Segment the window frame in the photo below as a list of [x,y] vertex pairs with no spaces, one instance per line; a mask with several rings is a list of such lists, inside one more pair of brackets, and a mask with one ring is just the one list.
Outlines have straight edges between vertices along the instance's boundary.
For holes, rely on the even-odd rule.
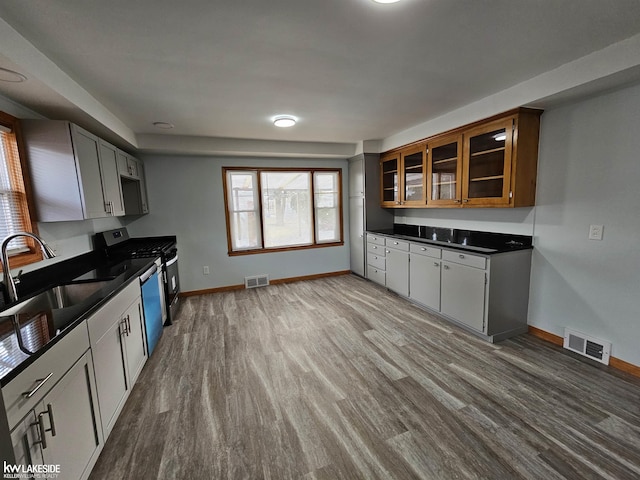
[[[238,256],[278,252],[292,251],[340,246],[344,245],[343,203],[342,169],[338,167],[235,167],[228,167],[222,166],[222,173],[228,253],[229,256]],[[310,207],[311,211],[311,222],[310,226],[312,235],[313,243],[306,245],[264,248],[263,192],[261,182],[261,174],[264,172],[304,172],[310,174],[310,196],[312,203]],[[228,190],[227,175],[228,171],[251,171],[256,173],[257,180],[259,225],[261,242],[261,248],[237,250],[232,250],[232,240],[230,216],[228,200]],[[316,202],[314,172],[336,173],[338,178],[337,182],[338,190],[338,204],[337,208],[339,217],[339,241],[323,242],[317,240],[316,229]]]
[[[19,176],[22,180],[22,189],[25,193],[20,204],[23,221],[22,230],[38,235],[38,230],[37,225],[29,172],[23,140],[20,120],[7,113],[0,111],[0,125],[10,129],[15,138],[18,155],[18,163],[21,171]],[[41,250],[31,238],[25,237],[27,247],[29,251],[16,253],[9,256],[10,269],[41,261],[43,257]],[[13,165],[9,164],[7,167],[15,173]],[[3,264],[0,268],[0,273],[4,268]],[[0,243],[4,240],[0,238]]]

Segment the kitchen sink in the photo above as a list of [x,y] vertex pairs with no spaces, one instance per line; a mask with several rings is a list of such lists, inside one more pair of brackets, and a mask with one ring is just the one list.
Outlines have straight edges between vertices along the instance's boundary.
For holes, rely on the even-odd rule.
[[72,283],[55,286],[8,309],[0,312],[0,316],[21,315],[27,313],[36,313],[45,311],[56,310],[71,307],[80,303],[111,282],[111,279],[105,280]]

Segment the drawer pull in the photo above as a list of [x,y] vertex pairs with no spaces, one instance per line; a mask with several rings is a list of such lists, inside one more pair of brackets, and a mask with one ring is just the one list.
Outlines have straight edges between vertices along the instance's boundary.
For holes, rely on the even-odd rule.
[[422,251],[426,251],[427,249],[423,247],[422,246],[420,250]]
[[437,262],[434,262],[434,266],[438,267],[441,265]]
[[386,253],[390,253],[390,251],[388,250],[386,250]]
[[445,270],[449,270],[450,267],[448,265],[444,265],[443,267]]
[[461,254],[460,253],[459,258],[464,259],[465,257],[465,255]]
[[392,242],[395,244],[393,245],[398,245],[398,242],[396,241]]
[[38,384],[34,389],[29,392],[23,392],[22,394],[25,398],[29,398],[33,397],[40,388],[53,376],[53,372],[50,372],[45,378],[37,379]]
[[376,246],[372,246],[372,249],[376,249],[379,247]]

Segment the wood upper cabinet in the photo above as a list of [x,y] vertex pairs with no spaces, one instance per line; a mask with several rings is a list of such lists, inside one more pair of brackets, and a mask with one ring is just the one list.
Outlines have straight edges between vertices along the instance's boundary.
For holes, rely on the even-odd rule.
[[515,122],[515,118],[508,118],[477,127],[467,132],[464,137],[464,173],[462,195],[462,204],[487,206],[500,205],[509,206],[512,189],[511,191],[512,148]]
[[426,162],[427,152],[426,143],[424,143],[381,156],[381,205],[387,207],[424,207],[426,203]]
[[462,134],[446,136],[430,142],[428,159],[427,188],[427,204],[434,206],[460,205],[462,196]]
[[[540,110],[520,108],[506,113],[429,138],[411,146],[383,155],[381,165],[383,207],[409,206],[444,207],[522,207],[534,205],[536,184]],[[426,166],[418,167],[418,151],[427,159]],[[419,178],[423,178],[423,185],[419,188]]]

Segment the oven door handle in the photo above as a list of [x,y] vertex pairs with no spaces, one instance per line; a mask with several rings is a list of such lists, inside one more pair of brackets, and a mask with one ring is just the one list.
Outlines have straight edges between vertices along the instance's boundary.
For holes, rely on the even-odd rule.
[[141,284],[146,282],[153,274],[157,272],[157,266],[154,262],[153,266],[146,271],[139,277]]
[[166,263],[165,267],[168,267],[174,264],[178,259],[178,255],[176,254],[173,258]]

